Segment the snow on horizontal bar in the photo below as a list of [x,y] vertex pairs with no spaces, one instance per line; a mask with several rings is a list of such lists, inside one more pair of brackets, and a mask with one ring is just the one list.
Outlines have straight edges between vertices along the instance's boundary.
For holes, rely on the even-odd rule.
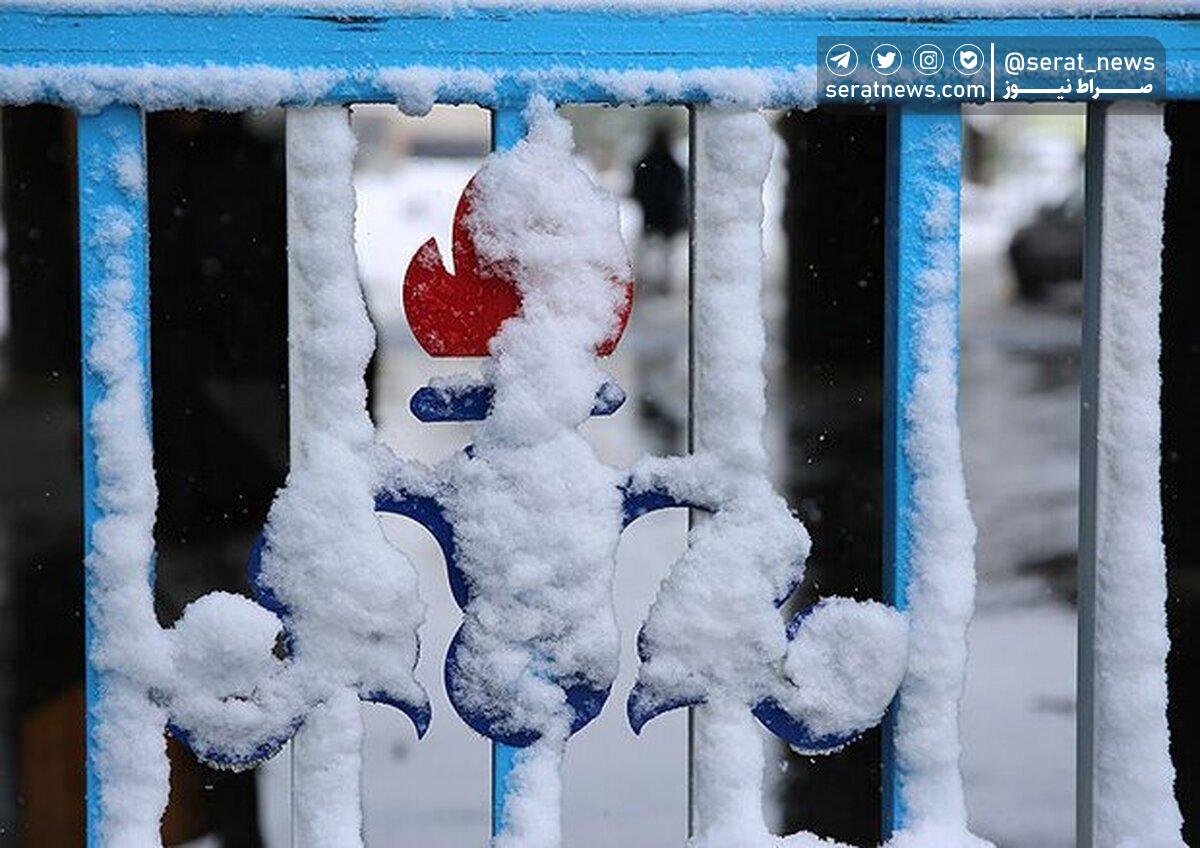
[[586,101],[631,103],[712,101],[749,108],[815,105],[816,75],[813,65],[759,68],[718,66],[692,69],[591,68],[560,65],[524,70],[476,67],[454,68],[417,65],[355,71],[332,67],[299,67],[286,69],[266,64],[231,65],[91,64],[0,64],[0,104],[21,105],[42,102],[60,103],[90,114],[112,103],[131,103],[149,111],[179,108],[203,108],[234,111],[343,102],[393,102],[408,114],[423,115],[436,103],[500,105],[501,93],[507,99],[543,92],[557,102]]

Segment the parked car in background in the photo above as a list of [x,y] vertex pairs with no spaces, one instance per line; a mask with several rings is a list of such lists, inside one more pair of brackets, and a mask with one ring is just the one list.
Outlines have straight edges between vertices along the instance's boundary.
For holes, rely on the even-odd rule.
[[1035,301],[1043,299],[1052,285],[1065,282],[1077,282],[1081,280],[1084,236],[1084,199],[1081,187],[1064,201],[1040,206],[1030,221],[1015,231],[1009,244],[1008,253],[1016,278],[1018,295],[1022,300]]

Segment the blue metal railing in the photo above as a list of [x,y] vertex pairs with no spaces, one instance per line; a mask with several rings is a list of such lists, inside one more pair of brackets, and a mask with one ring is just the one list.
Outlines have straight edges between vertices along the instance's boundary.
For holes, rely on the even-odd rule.
[[[84,552],[93,551],[92,530],[103,514],[97,476],[97,455],[90,425],[96,406],[110,388],[91,364],[97,313],[104,298],[112,296],[111,286],[120,284],[108,264],[114,258],[104,245],[108,237],[104,230],[112,213],[125,215],[132,228],[119,259],[128,265],[124,279],[133,284],[129,299],[143,379],[142,392],[149,429],[150,392],[150,342],[148,242],[148,210],[146,193],[121,186],[116,169],[120,156],[132,152],[144,161],[145,153],[143,116],[138,107],[112,106],[97,114],[80,116],[78,124],[79,217],[83,378],[82,382],[84,521]],[[98,799],[102,790],[96,760],[96,713],[104,697],[100,674],[89,661],[86,667],[87,737],[87,822],[90,841],[100,832]],[[85,615],[85,644],[90,657],[94,638],[93,617]],[[85,602],[96,590],[94,573],[85,570]],[[147,563],[147,578],[153,582],[153,563]]]
[[[958,307],[959,247],[958,206],[961,135],[958,108],[942,106],[924,109],[904,108],[890,116],[889,126],[886,198],[887,217],[885,317],[884,432],[884,598],[898,609],[907,610],[912,528],[907,518],[912,508],[915,474],[905,450],[917,363],[915,322],[920,314],[916,293],[921,289],[918,277],[929,269],[936,254],[945,271],[953,275],[954,286],[941,295]],[[883,824],[887,834],[905,825],[905,811],[901,796],[895,744],[897,710],[893,708],[885,719],[883,753]],[[953,198],[952,227],[945,233],[932,233],[925,219],[935,188],[941,187]]]
[[[505,814],[504,807],[505,800],[508,795],[509,781],[516,765],[515,761],[518,749],[493,741],[491,764],[492,771],[491,780],[491,826],[493,834],[499,833],[503,826]],[[499,109],[492,112],[492,148],[499,150],[511,148],[524,137],[528,129],[522,111],[518,109]]]
[[[173,13],[0,10],[0,103],[52,102],[77,107],[84,350],[84,416],[86,422],[106,386],[88,366],[94,303],[109,282],[96,232],[101,209],[117,206],[132,219],[138,234],[126,244],[142,373],[150,375],[145,195],[121,189],[113,165],[119,146],[145,156],[142,109],[178,106],[234,108],[352,102],[471,103],[492,109],[495,147],[511,147],[525,132],[520,110],[535,92],[559,103],[667,102],[693,104],[711,99],[713,71],[748,68],[773,72],[755,107],[813,106],[816,42],[821,35],[915,37],[1035,35],[1057,37],[1151,36],[1163,44],[1168,58],[1167,99],[1200,99],[1200,20],[1137,17],[924,19],[915,10],[901,7],[818,14],[705,12],[632,14],[600,11],[463,10],[452,14],[319,14],[296,10]],[[914,471],[902,448],[913,378],[917,279],[936,252],[958,277],[958,208],[948,231],[932,234],[924,221],[927,188],[938,184],[958,198],[958,105],[931,107],[899,105],[889,111],[887,323],[885,389],[885,586],[890,602],[906,607]],[[890,720],[885,727],[883,798],[886,829],[901,826],[904,816]],[[91,757],[91,718],[104,695],[95,670],[88,666],[89,723],[89,844],[98,846],[100,781]],[[94,446],[84,426],[85,545],[99,516]],[[496,744],[493,753],[493,825],[502,821],[505,784],[515,750]],[[404,74],[442,72],[431,92]],[[632,87],[630,73],[661,72]],[[930,135],[944,142],[936,156]],[[143,389],[148,410],[150,389],[148,375]],[[945,156],[947,138],[955,155]]]
[[[114,100],[152,107],[233,107],[396,101],[405,91],[403,68],[460,72],[437,87],[436,101],[519,108],[535,90],[558,102],[623,102],[635,99],[618,79],[621,72],[671,71],[670,77],[651,84],[636,100],[705,101],[710,82],[687,74],[722,69],[772,70],[779,76],[760,106],[812,105],[817,38],[831,33],[848,39],[886,35],[893,38],[994,37],[1100,38],[1136,35],[1158,39],[1168,54],[1167,97],[1174,100],[1200,97],[1200,54],[1196,21],[1138,17],[929,19],[917,6],[842,13],[777,12],[756,14],[720,12],[652,13],[487,10],[403,15],[313,13],[294,11],[163,13],[159,12],[103,13],[4,10],[0,16],[0,87],[8,100],[55,102],[95,107]],[[211,87],[220,69],[270,73],[249,84]],[[481,71],[496,82],[485,86],[471,71]]]

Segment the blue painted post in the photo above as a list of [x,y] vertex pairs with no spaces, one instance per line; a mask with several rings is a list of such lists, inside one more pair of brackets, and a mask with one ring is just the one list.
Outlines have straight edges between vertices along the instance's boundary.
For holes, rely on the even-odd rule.
[[[884,598],[898,609],[907,609],[912,561],[913,492],[918,475],[907,452],[910,415],[928,415],[932,410],[912,410],[915,378],[920,367],[916,346],[920,323],[929,311],[945,305],[939,301],[948,300],[958,321],[959,230],[958,207],[960,168],[961,119],[958,104],[932,106],[904,105],[891,107],[888,118],[887,217],[884,406]],[[896,751],[896,718],[904,707],[899,695],[884,721],[882,761],[882,817],[884,838],[905,826],[908,816],[904,787],[905,776]],[[950,199],[949,221],[930,222],[931,206],[938,191],[947,192]],[[922,289],[923,276],[935,271],[953,274],[953,282],[934,293]]]
[[[132,106],[111,106],[94,115],[79,115],[77,132],[82,350],[82,405],[84,534],[85,553],[92,551],[93,527],[105,514],[98,500],[97,460],[90,425],[95,406],[105,397],[107,383],[88,365],[95,336],[96,306],[113,279],[107,264],[112,261],[114,248],[106,243],[101,231],[114,211],[126,217],[133,229],[120,248],[133,288],[130,304],[142,367],[144,408],[149,419],[150,401],[148,240],[146,191],[141,179],[118,179],[118,157],[137,156],[144,175],[145,149],[142,111]],[[102,817],[100,776],[96,764],[97,714],[105,692],[104,679],[91,662],[94,639],[93,619],[96,587],[93,575],[85,571],[86,719],[87,757],[86,789],[87,805],[87,843],[90,848],[101,848]],[[153,581],[152,562],[146,562],[147,579]]]
[[528,130],[523,107],[516,108],[499,108],[492,111],[492,149],[497,150],[503,150],[511,148],[524,138]]
[[[515,764],[515,759],[519,749],[493,742],[492,747],[492,806],[491,829],[493,836],[497,835],[503,827],[505,819],[505,802],[508,792],[508,782]],[[503,150],[515,146],[525,135],[528,129],[521,106],[496,109],[492,111],[492,149]]]

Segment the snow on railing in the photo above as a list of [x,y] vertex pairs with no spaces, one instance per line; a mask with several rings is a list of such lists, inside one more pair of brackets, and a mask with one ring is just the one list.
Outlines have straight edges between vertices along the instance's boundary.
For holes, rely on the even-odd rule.
[[1168,749],[1167,698],[1166,560],[1163,543],[1160,479],[1160,307],[1164,204],[1169,147],[1161,104],[1121,103],[1091,113],[1088,127],[1087,222],[1089,229],[1085,260],[1084,363],[1080,521],[1080,746],[1078,796],[1097,846],[1132,844],[1179,845],[1181,814],[1172,791],[1175,774]]
[[[166,793],[165,726],[211,763],[243,768],[296,739],[298,845],[360,845],[358,699],[396,705],[424,732],[431,716],[413,672],[423,611],[412,565],[385,541],[373,512],[394,511],[426,524],[440,544],[464,620],[447,657],[447,688],[466,723],[494,741],[493,826],[499,846],[558,846],[559,763],[568,738],[603,709],[615,675],[619,640],[610,604],[613,558],[621,529],[650,510],[683,504],[697,511],[687,550],[665,580],[640,636],[641,671],[626,708],[634,730],[665,709],[695,707],[693,819],[697,846],[816,845],[807,833],[778,841],[762,822],[759,723],[803,751],[837,750],[884,717],[884,819],[895,846],[972,846],[959,771],[958,709],[974,590],[973,527],[965,495],[957,418],[959,106],[890,106],[884,575],[890,607],[829,598],[787,623],[777,609],[802,579],[809,536],[766,482],[762,442],[761,195],[769,148],[758,108],[814,105],[816,40],[820,34],[917,36],[1021,33],[1055,37],[1154,36],[1168,51],[1167,97],[1200,98],[1200,28],[1168,5],[1092,4],[1079,19],[1048,3],[1039,15],[925,21],[903,9],[835,4],[683,9],[671,3],[642,13],[576,4],[415,10],[374,4],[369,15],[323,1],[319,10],[165,3],[75,6],[41,2],[0,6],[0,103],[60,102],[78,109],[84,359],[89,845],[155,846]],[[291,472],[250,560],[257,601],[218,592],[198,600],[167,630],[155,621],[151,594],[155,492],[149,416],[147,223],[143,110],[172,107],[240,109],[288,105]],[[1165,726],[1164,564],[1158,530],[1157,303],[1165,149],[1159,106],[1091,107],[1081,563],[1079,845],[1180,844]],[[393,456],[373,439],[362,376],[374,341],[354,269],[352,139],[342,106],[359,101],[391,102],[417,114],[442,101],[492,108],[496,149],[458,209],[451,277],[434,246],[419,253],[404,290],[410,323],[431,353],[490,353],[481,382],[430,385],[413,402],[423,420],[478,420],[474,448],[432,470]],[[624,396],[598,365],[629,316],[628,270],[613,201],[572,164],[569,131],[548,104],[679,102],[693,106],[693,455],[617,470],[600,463],[575,429],[590,415],[613,412]],[[465,285],[468,309],[441,294]],[[273,653],[282,631],[288,655]]]

